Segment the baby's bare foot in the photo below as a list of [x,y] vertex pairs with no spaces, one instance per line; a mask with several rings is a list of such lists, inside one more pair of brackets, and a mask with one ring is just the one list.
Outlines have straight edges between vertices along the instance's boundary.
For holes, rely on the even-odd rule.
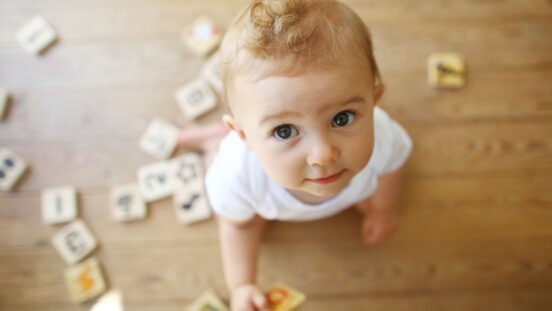
[[397,227],[397,214],[395,210],[387,211],[381,211],[373,210],[364,214],[363,218],[361,230],[364,243],[368,245],[375,245],[380,243],[384,241],[392,235],[396,231]]

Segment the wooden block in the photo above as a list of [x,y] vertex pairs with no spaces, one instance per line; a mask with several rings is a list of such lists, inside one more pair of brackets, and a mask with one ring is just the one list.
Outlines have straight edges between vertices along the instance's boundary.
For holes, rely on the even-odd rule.
[[200,79],[197,79],[177,90],[175,97],[179,107],[183,114],[190,119],[194,119],[202,115],[215,108],[217,104],[217,98],[207,83]]
[[194,22],[194,23],[184,29],[181,35],[182,39],[187,47],[193,52],[199,55],[206,55],[216,48],[222,39],[222,32],[216,24],[208,17],[199,17]]
[[229,311],[229,309],[221,300],[212,290],[209,290],[204,293],[185,309],[188,311]]
[[187,187],[188,185],[198,183],[203,184],[205,174],[202,157],[197,153],[193,152],[189,152],[174,158],[169,161],[170,169],[173,175],[174,183],[175,187]]
[[0,190],[5,191],[11,191],[17,182],[21,177],[27,168],[27,164],[25,160],[12,151],[6,148],[0,148]]
[[174,185],[169,162],[165,161],[161,161],[139,168],[137,175],[140,191],[144,200],[147,202],[151,202],[168,196],[172,194],[174,190]]
[[52,242],[67,264],[73,264],[78,262],[92,252],[97,246],[97,241],[86,226],[81,220],[75,220],[75,221],[67,225],[54,235]]
[[19,42],[25,50],[29,53],[37,55],[44,51],[49,46],[57,40],[57,34],[50,24],[41,16],[36,16],[26,24],[17,32],[16,37]]
[[438,88],[462,88],[465,84],[465,68],[463,59],[459,54],[451,53],[432,53],[428,59],[428,83],[432,86]]
[[123,305],[122,294],[120,290],[112,290],[102,295],[90,310],[91,311],[123,311]]
[[141,195],[139,186],[135,183],[130,184],[120,185],[112,188],[111,193],[111,209],[112,217],[117,221],[123,222],[128,221],[144,219],[146,216],[146,207]]
[[214,53],[203,67],[201,71],[201,77],[207,81],[211,86],[218,94],[221,99],[224,94],[224,89],[222,80],[219,69],[220,55],[219,53]]
[[197,222],[210,218],[211,212],[207,198],[204,189],[203,184],[198,183],[194,183],[186,187],[180,187],[176,189],[173,199],[178,221],[179,223],[188,225]]
[[161,160],[169,158],[173,152],[176,146],[179,129],[168,122],[156,118],[150,122],[140,141],[140,148],[145,152],[157,159]]
[[272,287],[266,295],[270,305],[271,311],[290,311],[294,310],[306,300],[306,296],[302,293],[286,285],[279,283]]
[[75,219],[77,216],[77,203],[76,188],[69,186],[62,186],[64,187],[48,188],[43,190],[41,195],[42,217],[45,224],[56,224],[68,222]]
[[106,291],[106,284],[100,266],[99,261],[95,258],[91,258],[77,265],[70,267],[65,270],[65,282],[71,298],[75,303],[83,303],[96,297]]
[[9,100],[9,95],[8,91],[2,88],[0,88],[0,122],[4,117],[5,113],[6,113]]

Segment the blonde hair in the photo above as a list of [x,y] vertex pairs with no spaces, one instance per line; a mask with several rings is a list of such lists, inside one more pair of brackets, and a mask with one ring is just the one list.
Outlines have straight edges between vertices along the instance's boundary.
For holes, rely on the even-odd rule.
[[372,73],[374,84],[381,83],[380,73],[375,61],[370,33],[363,21],[353,10],[341,2],[333,0],[255,0],[241,12],[228,29],[220,49],[220,74],[225,86],[225,96],[228,103],[228,90],[237,72],[258,73],[263,71],[261,63],[267,60],[277,62],[276,71],[284,73],[296,72],[307,66],[326,66],[336,63],[344,54],[353,53],[352,58],[364,65],[367,61]]

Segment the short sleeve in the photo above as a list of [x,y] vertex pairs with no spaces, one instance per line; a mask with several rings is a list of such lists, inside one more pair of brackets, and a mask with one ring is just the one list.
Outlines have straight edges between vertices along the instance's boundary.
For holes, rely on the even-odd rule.
[[211,207],[215,213],[232,220],[239,221],[245,221],[251,219],[256,213],[253,207],[255,203],[250,193],[248,184],[244,178],[243,168],[244,169],[242,158],[233,137],[227,137],[221,142],[219,151],[207,172],[205,179],[205,189]]
[[410,137],[404,128],[397,122],[390,118],[388,114],[380,108],[376,106],[374,113],[375,139],[374,158],[375,156],[374,166],[380,175],[386,174],[396,170],[403,166],[409,157],[412,151],[413,143]]

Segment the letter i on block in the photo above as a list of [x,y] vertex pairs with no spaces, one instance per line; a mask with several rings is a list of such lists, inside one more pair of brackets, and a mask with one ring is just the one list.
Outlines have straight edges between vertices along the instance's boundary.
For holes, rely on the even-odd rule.
[[4,191],[8,191],[12,190],[19,179],[20,179],[27,168],[27,164],[25,160],[10,150],[5,148],[0,148],[0,190]]
[[42,203],[42,214],[43,222],[47,224],[56,224],[68,222],[75,219],[77,215],[77,200],[75,188],[70,186],[62,186],[64,187],[49,188],[42,191],[41,199]]
[[61,255],[67,264],[71,265],[78,262],[92,252],[97,246],[97,241],[86,226],[81,220],[76,220],[62,228],[59,232],[55,234],[52,240],[54,246]]
[[25,25],[17,32],[16,37],[19,42],[25,50],[29,53],[37,55],[44,51],[49,46],[57,40],[57,34],[50,24],[41,16],[36,16]]
[[178,128],[177,128],[168,122],[156,118],[150,122],[145,132],[140,141],[140,148],[145,152],[157,159],[161,160],[169,158],[176,146],[177,137],[179,132]]
[[217,103],[217,99],[214,93],[206,82],[200,79],[198,79],[178,89],[175,95],[176,100],[180,109],[184,115],[190,119],[194,119],[208,112],[216,107]]
[[105,292],[106,288],[106,283],[102,273],[99,261],[95,258],[91,258],[77,265],[70,267],[65,270],[65,282],[71,298],[75,303],[83,303],[96,297]]
[[128,221],[144,219],[146,216],[146,207],[141,195],[138,184],[131,183],[133,184],[120,185],[112,188],[111,193],[111,209],[113,218],[117,221],[123,222]]

